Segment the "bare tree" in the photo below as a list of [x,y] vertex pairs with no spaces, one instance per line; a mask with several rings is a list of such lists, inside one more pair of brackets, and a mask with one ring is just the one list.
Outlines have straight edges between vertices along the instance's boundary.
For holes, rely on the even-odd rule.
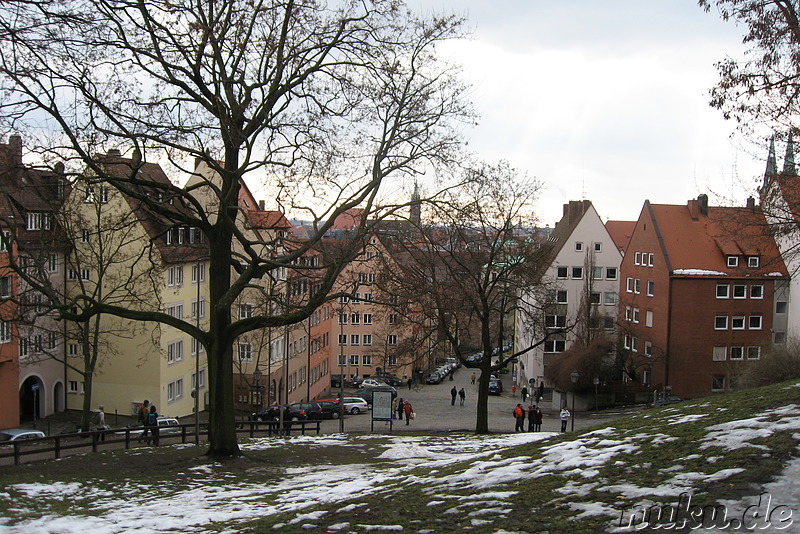
[[[3,93],[2,114],[7,127],[43,135],[31,146],[43,162],[60,157],[75,172],[85,172],[139,202],[169,225],[196,228],[205,238],[209,268],[209,319],[207,329],[157,310],[135,310],[121,302],[112,306],[85,296],[86,307],[78,314],[62,313],[65,319],[84,320],[99,313],[171,325],[199,340],[208,350],[210,402],[210,455],[239,455],[233,412],[233,342],[247,331],[296,323],[309,316],[329,296],[338,272],[360,250],[368,219],[380,217],[386,210],[380,188],[388,177],[416,172],[424,166],[451,162],[460,142],[455,121],[472,120],[455,72],[435,58],[435,43],[459,35],[460,20],[449,17],[422,20],[410,15],[397,0],[344,1],[331,8],[314,1],[228,0],[201,2],[183,0],[24,0],[0,2],[0,69]],[[352,236],[338,257],[327,257],[315,292],[299,304],[279,306],[274,313],[238,319],[230,311],[239,294],[280,269],[303,269],[294,261],[319,243],[337,215],[357,205],[364,210]],[[313,235],[288,248],[283,235],[261,241],[241,228],[239,192],[243,176],[266,175],[277,206],[313,216]],[[141,181],[138,172],[141,162],[158,160],[190,175],[189,187]],[[100,147],[136,150],[125,172],[111,172],[92,155]],[[212,209],[195,194],[201,191],[217,200]]]
[[[386,271],[387,292],[400,295],[399,304],[405,301],[417,302],[416,313],[418,327],[427,331],[432,343],[445,344],[466,367],[481,369],[476,422],[476,432],[488,432],[488,384],[491,373],[506,367],[512,360],[536,346],[515,347],[513,352],[506,352],[499,348],[511,341],[515,317],[532,322],[540,319],[539,308],[523,305],[524,296],[542,293],[541,273],[546,252],[517,230],[533,222],[532,205],[540,188],[536,179],[521,178],[505,162],[494,166],[478,165],[469,170],[462,185],[426,204],[427,223],[406,232],[393,232],[384,239],[400,269]],[[477,347],[485,356],[477,362],[466,359]]]

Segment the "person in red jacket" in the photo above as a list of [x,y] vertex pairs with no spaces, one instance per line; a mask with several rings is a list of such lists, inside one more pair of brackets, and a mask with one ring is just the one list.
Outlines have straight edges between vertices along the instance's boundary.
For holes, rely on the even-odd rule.
[[404,410],[406,421],[406,425],[409,425],[413,410],[412,406],[410,402],[406,401],[405,403]]
[[514,409],[513,414],[515,418],[516,423],[515,424],[515,432],[524,432],[524,428],[525,414],[524,410],[521,404],[517,404]]

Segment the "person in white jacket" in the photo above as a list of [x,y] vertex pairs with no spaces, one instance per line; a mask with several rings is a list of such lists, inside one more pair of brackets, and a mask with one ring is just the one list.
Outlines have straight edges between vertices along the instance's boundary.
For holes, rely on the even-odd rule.
[[562,433],[566,431],[567,424],[571,416],[571,414],[568,409],[565,407],[561,410],[560,414],[561,422],[561,431]]

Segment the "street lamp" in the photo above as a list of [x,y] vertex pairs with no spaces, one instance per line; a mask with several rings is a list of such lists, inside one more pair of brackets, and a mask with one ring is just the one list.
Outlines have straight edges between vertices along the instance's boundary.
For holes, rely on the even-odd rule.
[[257,413],[261,410],[262,403],[261,396],[261,392],[260,394],[261,388],[260,381],[263,374],[257,366],[253,373],[253,377],[254,387],[256,391],[257,407]]
[[578,381],[581,375],[576,371],[578,370],[574,370],[570,375],[571,381],[573,385],[572,405],[572,409],[571,420],[572,418],[571,427],[571,431],[574,431],[575,413],[575,388]]

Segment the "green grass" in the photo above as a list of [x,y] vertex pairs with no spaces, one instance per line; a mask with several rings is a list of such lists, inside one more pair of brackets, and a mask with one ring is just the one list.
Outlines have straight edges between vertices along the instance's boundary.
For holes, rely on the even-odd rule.
[[[686,478],[685,473],[696,473],[689,488],[694,504],[711,505],[723,500],[759,494],[756,488],[779,474],[787,461],[798,454],[798,429],[788,425],[763,437],[747,440],[755,446],[728,447],[721,444],[702,447],[713,434],[708,427],[751,418],[800,402],[800,388],[791,382],[648,410],[613,422],[613,431],[595,432],[601,427],[554,436],[545,440],[509,448],[485,451],[487,455],[432,468],[423,464],[406,470],[350,500],[322,503],[304,509],[209,525],[205,531],[270,532],[331,532],[330,526],[347,525],[343,532],[367,532],[371,526],[400,525],[404,532],[497,532],[601,532],[609,529],[614,519],[610,514],[644,504],[672,505],[677,501],[679,491],[668,489]],[[36,506],[25,506],[25,497],[12,486],[32,482],[80,483],[135,498],[141,488],[159,488],[160,496],[176,495],[199,484],[260,485],[265,489],[257,510],[276,502],[270,487],[287,481],[287,470],[310,473],[315,469],[366,465],[374,472],[396,473],[397,462],[377,457],[391,441],[388,437],[355,437],[340,444],[319,446],[289,441],[278,447],[249,451],[241,458],[212,463],[214,472],[205,479],[197,474],[197,469],[210,469],[202,448],[182,446],[101,452],[0,470],[0,483],[9,498],[0,497],[0,517],[10,517],[15,522],[44,513],[64,516],[97,514],[91,498],[62,499],[57,495],[36,498]],[[570,470],[545,468],[542,458],[572,445],[578,438],[591,453],[586,456],[587,463],[613,446],[626,447],[603,462]],[[476,485],[476,481],[500,468],[497,463],[509,466],[509,476],[485,488]],[[588,516],[575,521],[584,504],[605,508],[609,514]],[[717,480],[709,477],[723,470],[745,469]],[[483,472],[478,463],[493,459]],[[645,496],[632,494],[632,489],[641,489]]]

